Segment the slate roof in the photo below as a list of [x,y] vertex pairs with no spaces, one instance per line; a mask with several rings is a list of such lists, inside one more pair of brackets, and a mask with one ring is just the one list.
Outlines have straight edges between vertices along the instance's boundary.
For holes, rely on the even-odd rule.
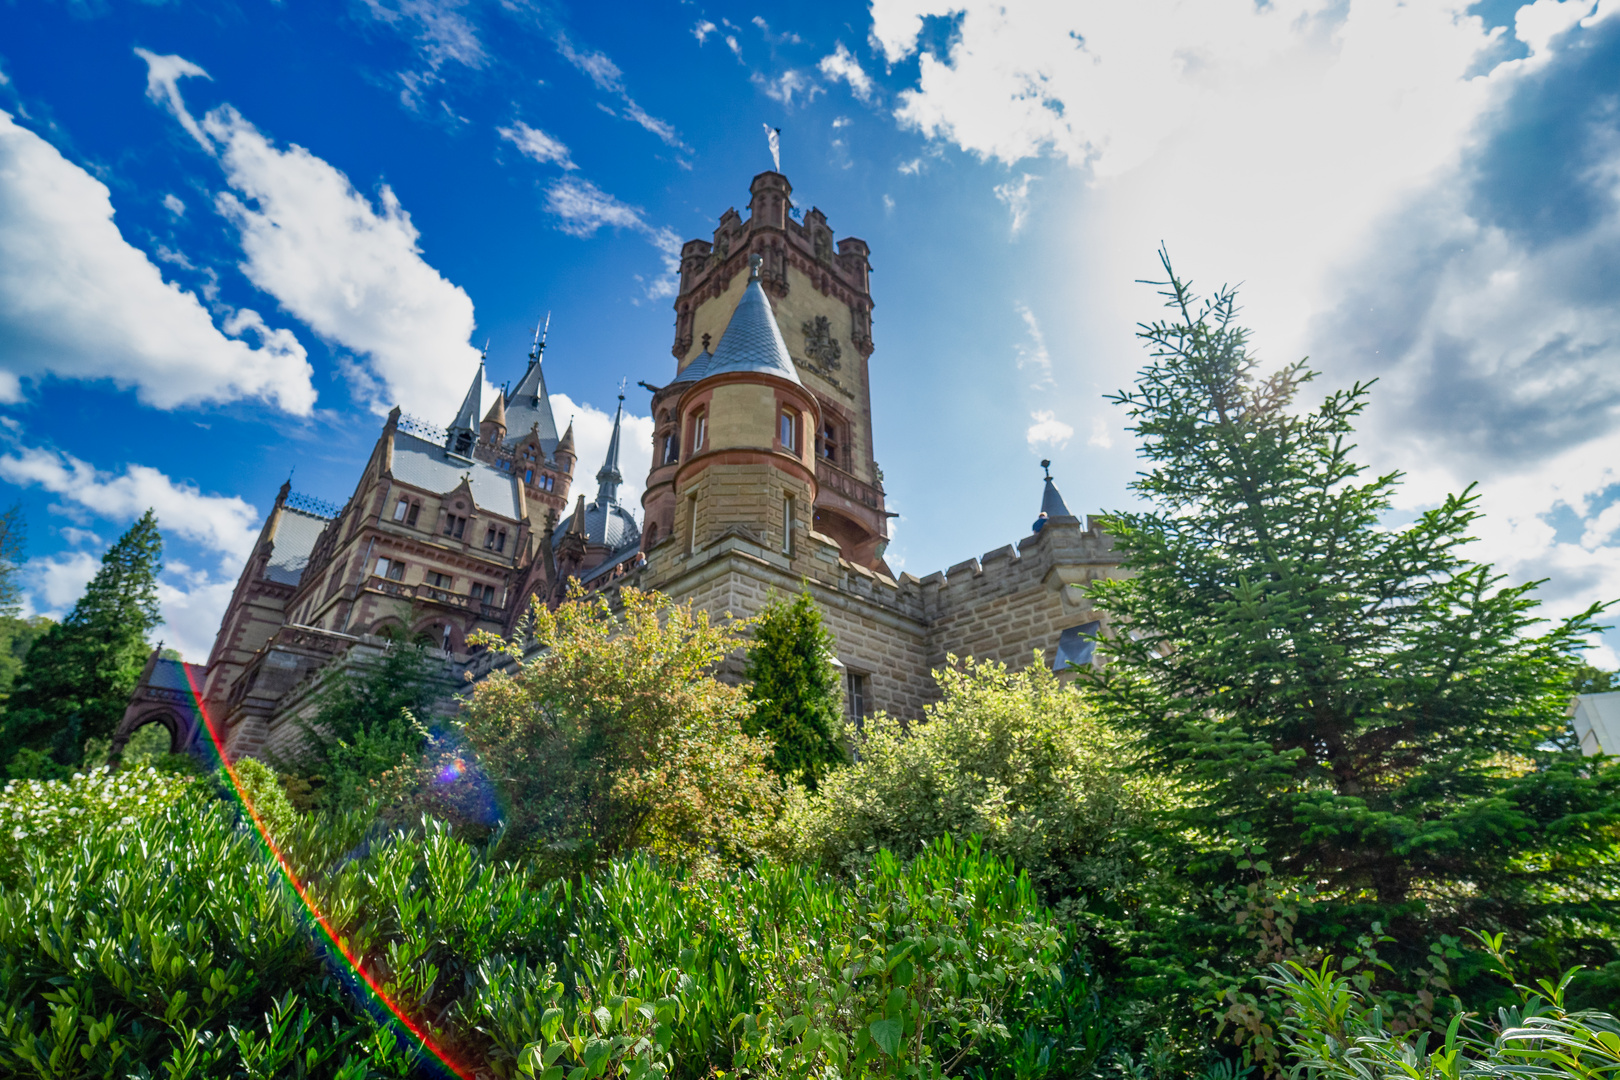
[[703,373],[703,378],[730,372],[755,372],[772,374],[802,386],[769,302],[760,284],[756,263],[744,292]]
[[710,352],[704,351],[694,358],[682,369],[678,373],[669,385],[693,382],[701,379],[707,372],[707,367],[713,356]]
[[1070,516],[1071,512],[1067,507],[1052,478],[1048,476],[1045,480],[1045,486],[1040,511],[1050,518],[1061,516]]
[[201,686],[206,670],[203,665],[188,665],[182,661],[160,658],[156,662],[145,685],[155,688],[188,692],[193,692],[193,685],[187,678],[187,668],[191,671],[197,686]]
[[615,568],[631,560],[640,553],[639,539],[635,542],[629,544],[621,550],[616,552],[601,564],[580,577],[581,584],[588,584],[596,579],[608,574]]
[[[600,498],[585,505],[585,533],[587,542],[593,546],[603,546],[615,551],[627,545],[640,545],[640,528],[630,511],[616,502],[605,503]],[[554,528],[552,547],[556,548],[571,529],[575,515],[571,514]]]
[[558,440],[558,434],[540,361],[531,359],[528,369],[506,398],[507,431],[506,444],[512,446],[528,435],[537,425],[541,447],[548,459],[553,459]]
[[294,585],[299,582],[317,540],[328,523],[326,519],[285,506],[276,533],[272,539],[273,549],[270,561],[265,572],[265,577],[273,582]]
[[474,501],[479,508],[515,520],[521,519],[517,478],[481,462],[451,454],[441,446],[396,429],[393,436],[393,477],[402,483],[434,493],[446,493],[459,486],[464,474],[468,476]]

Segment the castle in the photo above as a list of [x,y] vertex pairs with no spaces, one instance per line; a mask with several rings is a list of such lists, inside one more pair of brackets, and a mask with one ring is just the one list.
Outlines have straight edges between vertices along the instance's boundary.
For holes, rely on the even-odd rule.
[[883,559],[888,537],[882,473],[876,462],[867,364],[873,355],[869,248],[853,236],[837,240],[819,208],[795,217],[787,177],[768,171],[753,178],[747,218],[728,208],[710,240],[689,240],[681,252],[671,379],[650,390],[655,442],[639,520],[619,499],[622,397],[593,499],[570,497],[576,462],[572,426],[559,437],[544,376],[544,343],[538,336],[522,379],[482,409],[483,364],[449,427],[437,429],[392,410],[348,501],[335,507],[281,489],[238,581],[206,665],[167,660],[154,651],[114,740],[115,752],[141,725],[163,723],[177,752],[204,738],[185,707],[188,685],[197,688],[230,756],[295,752],[319,688],[403,637],[427,642],[454,675],[482,676],[498,659],[465,644],[476,629],[509,633],[533,601],[557,604],[573,581],[608,594],[627,586],[659,591],[717,614],[751,615],[773,591],[788,596],[807,585],[836,640],[850,714],[918,715],[936,692],[929,672],[953,653],[1027,665],[1036,651],[1054,667],[1087,660],[1102,619],[1076,585],[1119,572],[1110,540],[1095,520],[1071,516],[1049,473],[1034,529],[1020,541],[923,577],[892,573]]

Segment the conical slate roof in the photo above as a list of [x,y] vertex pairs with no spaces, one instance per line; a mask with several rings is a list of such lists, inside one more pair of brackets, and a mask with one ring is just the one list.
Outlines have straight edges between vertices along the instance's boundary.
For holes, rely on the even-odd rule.
[[703,373],[702,378],[733,372],[754,372],[775,375],[802,386],[769,302],[758,279],[762,258],[755,254],[751,259],[750,280]]
[[596,499],[587,505],[582,494],[579,507],[553,532],[553,547],[559,547],[564,537],[571,533],[582,534],[589,544],[605,546],[615,553],[640,543],[640,529],[631,511],[618,503],[617,494],[622,478],[619,468],[623,395],[621,395],[609,447],[602,467],[596,475],[599,485]]
[[504,429],[507,425],[504,393],[497,393],[494,401],[484,418],[485,422],[495,423]]
[[1052,478],[1048,475],[1045,479],[1045,484],[1041,506],[1041,513],[1047,514],[1048,518],[1062,516],[1071,516],[1071,512],[1067,507]]

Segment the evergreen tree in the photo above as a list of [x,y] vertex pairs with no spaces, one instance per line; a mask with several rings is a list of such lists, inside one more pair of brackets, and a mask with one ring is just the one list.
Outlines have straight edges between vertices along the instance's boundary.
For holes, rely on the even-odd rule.
[[26,619],[19,617],[21,592],[18,574],[26,544],[26,524],[20,504],[15,504],[0,515],[0,702],[4,702],[22,667],[24,658],[34,642],[45,633],[52,624],[50,620],[37,616]]
[[155,581],[161,569],[162,541],[154,515],[149,509],[112,547],[73,610],[60,624],[52,626],[31,649],[9,700],[0,734],[0,758],[13,776],[23,772],[52,775],[68,772],[80,764],[86,739],[109,739],[124,712],[149,652],[148,635],[160,622]]
[[755,711],[744,727],[749,735],[762,735],[776,742],[772,768],[783,778],[795,778],[812,791],[830,767],[848,762],[838,738],[842,709],[840,680],[832,660],[835,641],[822,624],[821,613],[807,590],[789,602],[772,598],[756,617],[752,645],[748,651],[746,677],[751,683],[747,692]]
[[1367,403],[1367,384],[1331,393],[1311,412],[1293,410],[1295,396],[1315,376],[1301,361],[1261,378],[1229,288],[1200,304],[1162,254],[1171,319],[1142,326],[1152,357],[1135,387],[1112,398],[1128,408],[1149,468],[1133,486],[1151,509],[1114,515],[1108,525],[1131,576],[1094,585],[1092,596],[1125,632],[1103,644],[1111,663],[1093,679],[1100,704],[1118,721],[1138,729],[1148,768],[1179,782],[1190,868],[1206,880],[1244,883],[1269,872],[1310,886],[1383,922],[1438,918],[1454,927],[1529,929],[1557,915],[1595,928],[1611,922],[1620,874],[1612,853],[1620,811],[1620,769],[1580,759],[1565,716],[1573,685],[1583,668],[1578,656],[1602,606],[1549,626],[1536,616],[1535,583],[1511,585],[1462,550],[1479,511],[1472,488],[1400,528],[1381,524],[1400,473],[1367,478],[1351,457],[1353,422]]

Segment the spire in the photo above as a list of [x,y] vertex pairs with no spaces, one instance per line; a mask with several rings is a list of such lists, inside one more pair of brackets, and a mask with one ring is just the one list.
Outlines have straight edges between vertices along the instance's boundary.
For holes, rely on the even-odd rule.
[[1039,514],[1032,530],[1039,533],[1049,519],[1062,516],[1066,517],[1071,515],[1050,473],[1050,459],[1044,459],[1040,462],[1044,472],[1044,490]]
[[572,418],[564,434],[558,443],[556,449],[557,454],[567,453],[571,456],[575,454],[575,447]]
[[504,431],[507,427],[504,394],[496,393],[494,401],[484,418],[484,422],[498,425]]
[[619,466],[622,415],[624,395],[621,387],[612,435],[604,464],[596,476],[599,485],[596,502],[598,506],[604,507],[617,502],[617,489],[623,479]]
[[769,302],[760,282],[762,256],[755,254],[750,257],[750,276],[744,292],[705,369],[704,377],[725,372],[756,372],[774,375],[802,386]]
[[586,506],[584,494],[579,494],[577,505],[567,532],[571,535],[587,536],[586,522]]
[[478,432],[484,369],[484,363],[482,357],[467,394],[454,420],[447,430],[446,449],[462,455],[470,453]]
[[543,359],[549,327],[550,313],[537,325],[527,369],[506,399],[509,439],[514,442],[530,432],[537,429],[541,449],[548,457],[553,455],[558,443],[555,423],[543,372]]

